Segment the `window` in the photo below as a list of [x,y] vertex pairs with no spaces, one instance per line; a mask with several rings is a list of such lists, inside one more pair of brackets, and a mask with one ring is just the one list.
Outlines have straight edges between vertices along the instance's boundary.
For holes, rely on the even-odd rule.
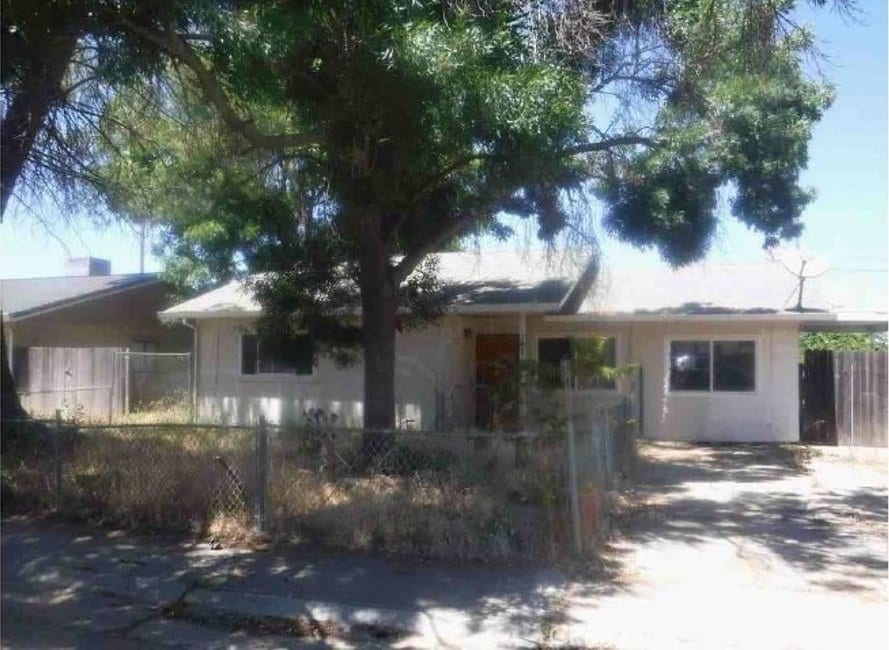
[[671,345],[670,358],[670,390],[689,391],[710,391],[710,341],[672,341]]
[[134,352],[153,353],[157,352],[159,347],[157,341],[144,340],[142,341],[134,341],[130,347],[130,350]]
[[[580,341],[565,337],[558,338],[544,338],[538,339],[538,360],[545,369],[540,380],[549,387],[554,388],[562,386],[560,371],[561,363],[565,360],[577,358]],[[617,387],[614,378],[595,377],[582,375],[573,377],[574,388],[578,390],[613,390]],[[594,354],[601,354],[600,363],[605,367],[614,368],[616,364],[616,340],[610,336],[602,339],[602,347],[590,350]]]
[[713,391],[753,391],[755,387],[755,346],[753,341],[713,341],[713,364],[714,368],[713,381]]
[[314,359],[314,345],[308,335],[298,335],[289,341],[261,339],[255,334],[243,334],[241,338],[241,371],[242,375],[277,374],[311,375],[313,371]]
[[755,342],[748,340],[675,340],[670,342],[670,370],[669,385],[671,391],[728,392],[750,392],[755,390]]

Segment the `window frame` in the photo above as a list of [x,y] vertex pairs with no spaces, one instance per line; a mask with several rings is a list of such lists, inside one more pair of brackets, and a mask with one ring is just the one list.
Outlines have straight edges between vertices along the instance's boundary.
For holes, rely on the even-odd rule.
[[[264,373],[258,372],[259,361],[258,348],[259,341],[257,333],[252,330],[243,330],[238,333],[238,352],[237,357],[238,379],[246,381],[264,381],[269,380],[299,382],[305,382],[314,381],[317,377],[317,364],[313,362],[311,372],[304,374],[274,372],[276,373]],[[247,374],[243,372],[243,358],[244,338],[247,336],[257,336],[257,372],[252,374]],[[308,331],[300,331],[296,334],[308,334]]]
[[[539,362],[539,342],[543,339],[589,339],[595,337],[615,339],[615,366],[620,368],[623,351],[623,334],[616,332],[565,332],[560,330],[551,332],[537,332],[533,337],[533,357],[529,357]],[[586,394],[613,394],[622,392],[623,377],[614,377],[614,386],[610,388],[576,388],[576,377],[572,377],[572,388],[574,392]],[[561,385],[557,390],[565,390]]]
[[[751,396],[759,394],[761,383],[759,379],[761,365],[762,334],[749,334],[745,335],[735,334],[718,335],[704,334],[697,335],[678,335],[665,337],[664,354],[664,369],[665,393],[680,396]],[[723,341],[748,341],[754,344],[753,363],[753,390],[714,390],[714,343]],[[675,342],[707,342],[709,346],[709,387],[705,390],[691,390],[673,389],[671,385],[671,371],[672,367],[671,352],[671,344]]]

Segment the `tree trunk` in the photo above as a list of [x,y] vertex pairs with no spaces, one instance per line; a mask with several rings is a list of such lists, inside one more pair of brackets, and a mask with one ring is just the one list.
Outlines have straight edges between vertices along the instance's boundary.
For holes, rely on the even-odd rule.
[[15,388],[14,382],[10,370],[11,358],[8,358],[6,341],[2,323],[0,323],[0,420],[19,419],[26,417],[26,413],[23,408]]
[[364,457],[369,460],[379,458],[391,445],[391,436],[385,432],[394,429],[395,411],[395,349],[397,302],[397,290],[379,225],[379,219],[367,217],[362,220],[361,263],[362,322],[364,366],[364,428],[370,430],[364,436],[362,447]]
[[364,427],[371,429],[390,429],[394,427],[395,409],[395,348],[397,301],[397,292],[377,220],[369,217],[363,227],[361,283],[362,305],[362,326],[364,350]]
[[49,38],[35,46],[35,53],[30,68],[16,91],[0,126],[0,215],[5,216],[7,205],[36,140],[54,103],[59,99],[62,91],[62,81],[72,58],[79,34],[76,29],[66,26],[63,33]]
[[364,386],[364,427],[372,429],[392,429],[395,424],[395,329],[396,297],[392,285],[384,284],[369,292],[364,292],[363,300]]
[[[80,33],[70,25],[65,25],[60,35],[35,45],[35,55],[30,69],[15,93],[0,126],[0,222],[5,216],[8,202],[39,134],[53,105],[61,96],[63,79],[72,58]],[[5,336],[0,322],[0,419],[24,418],[26,414],[21,405],[10,368],[12,359],[8,358]]]

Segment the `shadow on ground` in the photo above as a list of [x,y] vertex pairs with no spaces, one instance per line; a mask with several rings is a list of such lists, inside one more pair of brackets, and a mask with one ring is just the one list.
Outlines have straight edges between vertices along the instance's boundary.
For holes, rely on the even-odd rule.
[[[885,485],[838,486],[824,485],[809,475],[808,448],[797,446],[735,445],[707,446],[674,444],[652,445],[642,452],[638,485],[631,496],[638,507],[621,521],[624,537],[630,546],[669,540],[693,546],[717,539],[730,538],[747,547],[761,549],[816,585],[835,590],[864,590],[878,587],[887,575],[886,540],[887,492]],[[621,551],[615,550],[607,559],[613,576],[619,575],[622,561]]]
[[[229,593],[266,594],[359,607],[422,611],[460,612],[470,633],[482,633],[494,625],[507,629],[513,637],[543,641],[555,626],[573,623],[565,600],[570,593],[602,599],[636,590],[635,577],[626,573],[632,552],[648,544],[675,543],[694,547],[716,539],[732,539],[745,548],[756,548],[815,587],[836,591],[865,591],[883,583],[886,576],[885,528],[887,515],[887,488],[864,485],[839,488],[814,483],[798,450],[785,447],[735,446],[649,445],[643,451],[638,486],[629,494],[634,506],[620,518],[621,541],[602,557],[601,571],[573,581],[557,570],[548,568],[461,565],[361,557],[300,548],[259,552],[213,551],[201,545],[101,532],[87,526],[11,519],[4,520],[2,552],[2,603],[4,646],[17,647],[16,629],[26,641],[37,626],[48,636],[54,630],[71,630],[66,639],[75,647],[92,647],[94,633],[142,648],[160,644],[160,637],[136,643],[137,631],[159,613],[152,603],[173,601],[198,583],[225,597]],[[376,639],[376,647],[399,644],[399,639]]]

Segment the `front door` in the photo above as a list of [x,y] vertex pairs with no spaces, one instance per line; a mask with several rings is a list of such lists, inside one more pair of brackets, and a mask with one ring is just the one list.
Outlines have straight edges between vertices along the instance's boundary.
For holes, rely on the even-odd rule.
[[518,334],[479,334],[476,338],[476,369],[475,418],[476,426],[482,429],[509,429],[518,427],[519,401],[519,392],[518,371],[520,342]]

